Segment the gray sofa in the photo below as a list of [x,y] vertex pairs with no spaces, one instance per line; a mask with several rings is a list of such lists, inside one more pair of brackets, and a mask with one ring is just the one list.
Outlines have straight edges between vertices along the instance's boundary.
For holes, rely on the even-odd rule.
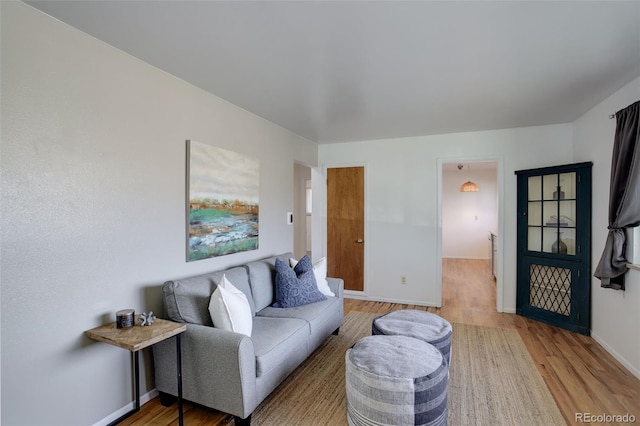
[[[182,336],[182,364],[183,398],[188,400],[235,416],[236,424],[249,424],[252,412],[283,380],[332,334],[338,334],[343,318],[343,279],[327,278],[328,284],[335,296],[323,301],[292,308],[275,308],[271,306],[275,301],[275,257],[287,262],[294,255],[287,253],[277,256],[254,261],[244,265],[188,278],[166,282],[162,287],[165,318],[188,325]],[[247,296],[254,316],[251,337],[213,327],[208,308],[210,297],[224,275]],[[171,339],[153,346],[156,387],[165,406],[177,395],[175,342]]]

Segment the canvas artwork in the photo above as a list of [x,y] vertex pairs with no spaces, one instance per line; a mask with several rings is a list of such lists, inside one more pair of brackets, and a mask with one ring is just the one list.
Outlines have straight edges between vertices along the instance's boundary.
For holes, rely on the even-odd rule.
[[259,159],[216,147],[193,141],[187,141],[187,158],[188,230],[188,241],[187,260],[192,261],[244,251],[257,249],[259,241]]

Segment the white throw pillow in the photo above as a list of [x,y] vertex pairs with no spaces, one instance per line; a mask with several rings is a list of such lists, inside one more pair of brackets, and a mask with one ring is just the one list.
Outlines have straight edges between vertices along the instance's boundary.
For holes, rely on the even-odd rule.
[[[325,295],[335,297],[335,294],[331,290],[329,286],[326,278],[327,274],[327,261],[325,257],[323,257],[313,264],[313,270],[314,274],[317,284],[318,290]],[[290,258],[290,265],[293,269],[297,265],[298,261],[296,259]]]
[[220,285],[219,284],[211,297],[209,305],[209,310],[214,327],[244,334],[250,337],[253,325],[251,307],[245,294],[237,288],[223,275]]

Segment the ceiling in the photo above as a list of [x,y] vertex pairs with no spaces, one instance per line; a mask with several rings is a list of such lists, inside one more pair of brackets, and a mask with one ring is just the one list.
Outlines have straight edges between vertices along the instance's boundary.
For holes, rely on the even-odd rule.
[[150,64],[317,143],[326,143],[495,129],[572,122],[616,90],[640,75],[640,2],[594,1],[443,1],[187,1],[48,1],[25,2]]

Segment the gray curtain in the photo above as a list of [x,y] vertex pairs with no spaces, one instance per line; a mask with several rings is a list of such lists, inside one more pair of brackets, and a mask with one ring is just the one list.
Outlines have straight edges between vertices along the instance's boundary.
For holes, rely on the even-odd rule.
[[602,287],[624,290],[624,281],[623,276],[627,269],[625,229],[640,226],[640,100],[625,108],[617,112],[615,116],[617,121],[615,135],[612,160],[609,202],[609,230],[603,254],[597,267],[594,276],[600,279]]

